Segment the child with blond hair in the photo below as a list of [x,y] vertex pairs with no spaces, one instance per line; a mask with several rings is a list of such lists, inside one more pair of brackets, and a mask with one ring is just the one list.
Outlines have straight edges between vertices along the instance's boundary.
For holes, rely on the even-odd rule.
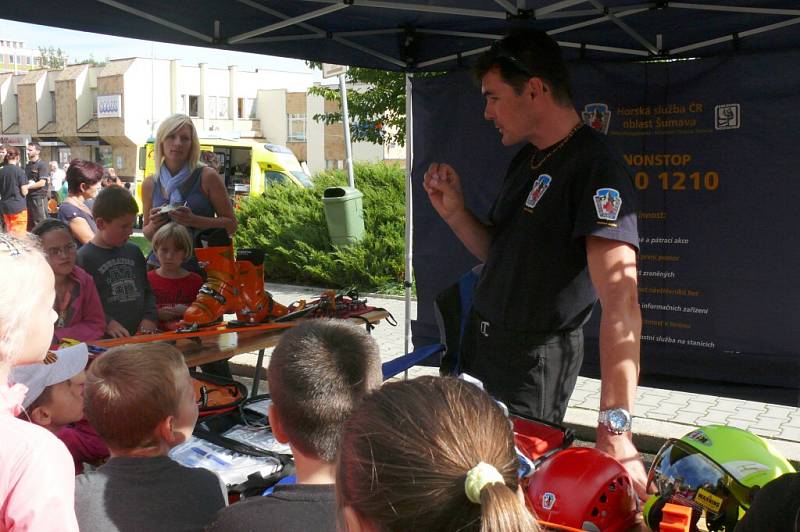
[[203,279],[197,273],[186,270],[182,266],[185,261],[192,256],[193,248],[191,236],[185,227],[176,223],[168,223],[157,230],[152,239],[152,248],[159,261],[159,268],[148,271],[148,280],[155,296],[159,322],[159,328],[163,330],[174,330],[180,322],[187,308],[195,299],[203,283]]
[[32,241],[0,233],[0,270],[3,274],[4,287],[0,292],[0,435],[0,504],[0,530],[46,530],[77,531],[78,527],[73,507],[74,493],[74,467],[69,453],[63,443],[45,428],[17,418],[25,413],[24,402],[29,389],[23,384],[9,384],[9,375],[13,367],[42,363],[45,359],[53,333],[53,325],[57,316],[51,305],[55,297],[53,272],[42,254]]

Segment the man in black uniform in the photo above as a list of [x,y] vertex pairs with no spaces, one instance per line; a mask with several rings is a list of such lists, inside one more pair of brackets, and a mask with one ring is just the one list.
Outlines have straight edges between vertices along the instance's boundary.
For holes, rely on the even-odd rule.
[[465,207],[458,174],[448,164],[432,163],[424,176],[424,186],[435,209],[468,249],[485,263],[475,293],[471,315],[465,329],[461,352],[462,370],[482,380],[486,389],[516,413],[558,422],[563,419],[583,358],[583,328],[598,297],[602,306],[600,345],[602,384],[596,445],[626,465],[639,495],[645,496],[646,474],[631,438],[630,423],[638,377],[641,318],[638,302],[636,257],[638,244],[633,181],[620,157],[607,146],[605,138],[583,124],[572,104],[568,73],[557,44],[543,32],[528,30],[515,32],[493,46],[478,61],[476,69],[486,101],[484,116],[495,123],[505,145],[527,143],[513,160],[489,216],[490,224],[485,226]]
[[25,167],[25,172],[29,180],[28,193],[26,197],[28,216],[28,232],[47,216],[47,206],[49,187],[49,165],[40,159],[41,148],[38,143],[32,142],[27,145],[27,150],[26,150],[28,161]]

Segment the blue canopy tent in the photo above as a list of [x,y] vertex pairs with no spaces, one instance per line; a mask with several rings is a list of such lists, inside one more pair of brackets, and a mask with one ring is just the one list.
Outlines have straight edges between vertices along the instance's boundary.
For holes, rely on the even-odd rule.
[[[530,26],[548,31],[559,43],[577,70],[582,88],[611,73],[633,86],[642,72],[658,80],[667,70],[673,77],[662,85],[668,88],[695,66],[685,69],[680,65],[704,62],[703,76],[733,56],[748,58],[740,82],[758,87],[779,86],[797,69],[791,65],[800,46],[800,8],[794,0],[739,0],[690,2],[618,0],[440,0],[420,1],[346,0],[243,0],[220,2],[206,0],[169,4],[153,0],[73,0],[67,9],[57,0],[39,0],[32,11],[9,7],[3,15],[21,21],[136,38],[406,72],[412,98],[408,98],[409,139],[407,205],[408,281],[411,269],[412,221],[429,223],[430,209],[424,196],[412,209],[412,194],[420,194],[421,169],[437,155],[433,140],[465,122],[442,123],[429,129],[434,120],[446,120],[455,107],[447,107],[438,115],[427,112],[435,101],[426,99],[425,87],[437,81],[413,79],[414,72],[460,70],[511,27]],[[800,342],[794,326],[779,339],[768,333],[732,343],[719,352],[754,351],[759,356],[706,360],[702,378],[727,370],[729,380],[758,380],[762,384],[797,390],[800,385],[797,348]],[[421,346],[433,339],[432,300],[437,292],[455,279],[430,271],[432,256],[423,254],[414,259],[419,301],[415,336]],[[442,231],[435,228],[412,237],[416,248],[437,247],[455,257],[451,262],[465,271],[472,265],[470,257]],[[797,291],[789,284],[770,318],[781,326],[800,314]],[[483,183],[471,192],[476,206],[484,208],[492,183]],[[792,216],[784,202],[772,210],[781,229],[788,227]],[[691,350],[680,362],[663,354],[663,345],[652,362],[664,359],[664,366],[678,366],[686,359],[703,359]],[[730,91],[737,69],[729,65],[725,80],[716,88],[720,95]],[[466,125],[481,142],[479,107]],[[797,254],[789,253],[771,259],[796,264]],[[776,94],[790,106],[799,104],[795,95]],[[760,69],[759,60],[780,54],[781,62],[768,62]],[[688,367],[669,373],[696,376],[695,368]],[[792,148],[778,142],[776,153],[792,154]],[[799,244],[791,234],[783,248]],[[766,298],[782,292],[779,286],[765,294]],[[505,154],[493,160],[495,175],[502,166],[495,165]],[[747,307],[747,299],[735,302],[735,306]],[[652,67],[640,66],[647,60],[655,60]],[[701,61],[668,61],[699,57]],[[753,322],[747,314],[742,329]],[[793,134],[788,126],[780,134]],[[484,146],[500,147],[487,140]],[[753,263],[762,258],[753,252]],[[643,355],[652,347],[643,344]],[[469,104],[481,105],[475,97]]]
[[223,2],[204,0],[170,4],[157,0],[73,0],[67,9],[60,0],[40,0],[35,10],[18,9],[18,4],[8,3],[3,16],[26,22],[143,39],[407,72],[454,69],[482,50],[511,26],[530,25],[546,30],[575,55],[603,58],[636,59],[658,56],[670,57],[709,56],[737,47],[748,50],[769,50],[795,48],[800,44],[800,33],[793,27],[800,22],[800,8],[792,0],[744,0],[677,2],[662,0],[644,2],[633,0],[462,0],[398,1],[370,0],[242,0]]

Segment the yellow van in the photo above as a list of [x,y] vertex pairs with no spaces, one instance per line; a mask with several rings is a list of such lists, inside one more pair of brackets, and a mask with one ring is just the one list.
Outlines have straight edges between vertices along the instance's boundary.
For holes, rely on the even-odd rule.
[[[237,196],[252,195],[259,195],[265,192],[270,185],[278,183],[290,183],[308,188],[312,186],[311,178],[304,170],[291,150],[283,146],[255,141],[248,139],[201,138],[201,161],[215,168],[223,178],[230,195],[235,201]],[[139,169],[143,171],[142,175],[136,179],[136,199],[141,212],[141,185],[145,176],[152,175],[156,169],[153,157],[154,139],[150,138],[145,145],[139,148]]]

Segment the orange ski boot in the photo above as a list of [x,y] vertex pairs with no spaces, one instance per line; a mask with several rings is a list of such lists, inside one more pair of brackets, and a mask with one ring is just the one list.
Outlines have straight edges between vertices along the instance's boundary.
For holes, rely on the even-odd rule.
[[184,313],[183,321],[187,324],[209,325],[220,321],[225,313],[233,313],[239,311],[244,307],[239,288],[237,266],[235,262],[232,242],[224,229],[214,229],[200,232],[196,238],[195,254],[199,262],[206,264],[207,279],[201,288],[196,299]]
[[245,248],[237,251],[236,255],[240,290],[244,307],[237,314],[237,320],[247,323],[260,323],[272,318],[282,316],[288,313],[288,308],[278,303],[272,298],[271,294],[264,289],[264,251],[251,248]]

